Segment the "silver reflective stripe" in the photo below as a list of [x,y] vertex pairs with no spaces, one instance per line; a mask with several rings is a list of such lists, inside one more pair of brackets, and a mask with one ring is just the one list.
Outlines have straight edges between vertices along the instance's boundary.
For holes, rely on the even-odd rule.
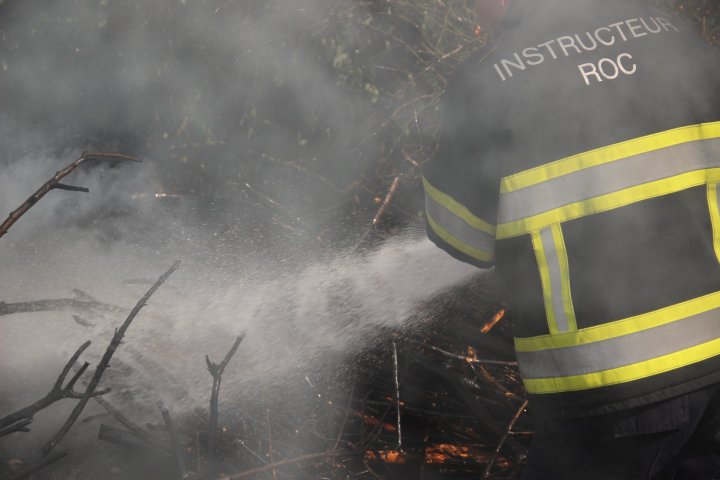
[[565,332],[569,330],[569,324],[564,305],[564,301],[562,291],[562,281],[560,261],[553,237],[552,228],[548,228],[541,231],[540,235],[547,265],[549,274],[550,283],[549,287],[552,300],[552,306],[557,327],[559,332]]
[[587,374],[635,364],[718,339],[720,335],[720,309],[714,309],[664,325],[619,337],[582,345],[531,352],[516,352],[522,376],[529,379],[538,378],[552,378]]
[[521,189],[501,194],[498,219],[498,224],[519,220],[559,208],[566,205],[622,190],[639,185],[693,171],[709,168],[720,167],[720,139],[716,138],[685,143],[655,151],[633,156],[581,170]]
[[472,227],[464,220],[434,200],[430,195],[426,193],[425,198],[426,209],[429,216],[438,224],[459,241],[473,248],[487,252],[494,252],[495,237],[487,233]]

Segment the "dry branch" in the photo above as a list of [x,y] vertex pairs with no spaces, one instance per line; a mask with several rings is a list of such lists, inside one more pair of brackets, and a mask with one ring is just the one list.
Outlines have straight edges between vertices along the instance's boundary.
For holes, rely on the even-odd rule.
[[65,423],[50,441],[42,448],[41,452],[42,456],[46,456],[60,441],[67,433],[79,416],[89,400],[93,396],[96,389],[116,350],[119,346],[124,336],[126,331],[139,312],[146,304],[149,299],[155,292],[179,266],[180,262],[176,261],[156,282],[137,303],[119,329],[117,329],[99,364],[98,364],[85,392]]
[[90,152],[84,152],[78,159],[63,169],[59,171],[14,211],[9,216],[0,226],[0,237],[4,236],[12,225],[21,217],[44,196],[53,189],[59,189],[73,191],[90,192],[87,188],[61,184],[60,181],[75,170],[82,164],[89,160],[100,159],[114,159],[118,160],[139,162],[139,160],[133,157],[116,153]]
[[212,457],[216,454],[215,450],[218,421],[218,407],[219,393],[221,378],[225,368],[237,350],[240,344],[244,338],[245,334],[243,332],[236,340],[231,348],[228,352],[223,360],[219,365],[212,362],[208,356],[205,357],[208,370],[213,378],[213,382],[210,405],[210,421],[208,435],[208,452]]
[[112,305],[103,303],[93,298],[81,291],[75,290],[75,298],[46,299],[23,302],[18,302],[8,303],[0,301],[0,316],[22,313],[26,313],[74,309],[81,310],[92,310],[106,312],[117,312],[121,310],[119,307]]
[[[35,414],[51,405],[59,400],[68,398],[75,399],[80,399],[85,397],[88,393],[79,393],[74,391],[74,386],[81,374],[86,370],[89,365],[87,362],[81,367],[63,388],[63,384],[72,367],[77,361],[80,356],[89,346],[92,342],[88,341],[81,345],[66,364],[49,393],[44,397],[31,405],[5,417],[0,420],[0,437],[21,431],[26,432],[30,430],[27,427],[33,420]],[[110,390],[105,390],[97,392],[90,392],[89,396],[98,396],[106,393]]]
[[378,224],[383,216],[387,208],[391,202],[399,186],[400,180],[400,176],[396,176],[393,181],[380,207],[377,212],[372,221],[373,226]]
[[518,420],[527,407],[528,403],[528,400],[525,400],[513,417],[509,423],[505,432],[504,436],[502,437],[485,468],[482,479],[487,479],[489,476],[496,459],[500,452],[504,444],[508,438],[515,424]]

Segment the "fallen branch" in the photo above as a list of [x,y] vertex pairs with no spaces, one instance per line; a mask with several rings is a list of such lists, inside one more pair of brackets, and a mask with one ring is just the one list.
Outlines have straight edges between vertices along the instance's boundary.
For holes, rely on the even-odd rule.
[[46,311],[69,310],[92,310],[106,312],[117,312],[121,310],[119,307],[112,305],[103,303],[98,301],[81,291],[75,290],[75,298],[46,299],[22,302],[7,303],[0,301],[0,316],[21,313],[28,313]]
[[63,169],[59,171],[49,180],[44,184],[19,207],[9,215],[7,219],[0,226],[0,237],[4,236],[12,225],[20,218],[45,195],[53,189],[58,189],[85,192],[90,192],[87,188],[61,184],[60,181],[79,167],[80,165],[89,160],[110,158],[119,160],[139,162],[136,158],[121,154],[115,153],[89,152],[84,152],[78,159]]
[[[72,367],[73,367],[82,353],[88,348],[92,342],[88,341],[81,345],[66,364],[57,379],[49,393],[44,397],[31,405],[5,417],[0,420],[0,437],[21,431],[24,432],[30,431],[27,427],[33,420],[35,414],[60,400],[68,398],[75,399],[80,399],[85,397],[88,393],[79,393],[74,390],[75,384],[84,371],[88,368],[89,364],[86,361],[63,388],[63,384]],[[89,393],[90,397],[96,397],[106,393],[110,390],[101,390],[103,391]]]
[[236,341],[228,352],[223,360],[219,365],[212,362],[208,356],[205,357],[208,370],[213,378],[213,382],[210,405],[210,419],[208,445],[208,453],[213,456],[216,454],[215,449],[218,421],[218,407],[219,393],[221,378],[225,368],[237,350],[244,337],[244,333],[237,337]]
[[516,366],[518,365],[517,361],[502,361],[476,358],[467,356],[460,355],[447,351],[435,346],[407,338],[404,341],[435,351],[448,357],[463,361],[472,364],[482,364],[506,366]]
[[[89,400],[93,397],[96,389],[116,350],[119,346],[124,336],[126,331],[139,312],[146,304],[149,299],[154,293],[180,265],[180,261],[176,261],[158,280],[137,303],[119,329],[117,329],[102,358],[98,364],[85,392],[65,423],[61,428],[45,446],[41,449],[41,455],[46,456],[60,441],[65,436],[79,416]],[[77,373],[75,377],[80,377]]]
[[130,420],[110,403],[105,399],[101,397],[94,397],[95,401],[103,407],[115,420],[126,428],[133,434],[148,444],[154,447],[167,450],[157,439]]
[[483,480],[487,479],[489,476],[496,459],[500,452],[504,444],[508,438],[515,424],[525,410],[528,404],[528,400],[525,400],[513,417],[509,423],[504,435],[501,439],[489,461],[487,464],[482,477]]

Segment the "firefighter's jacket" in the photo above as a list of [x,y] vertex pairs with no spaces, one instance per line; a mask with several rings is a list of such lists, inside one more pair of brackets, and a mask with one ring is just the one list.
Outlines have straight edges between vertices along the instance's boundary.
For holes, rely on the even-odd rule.
[[704,43],[695,27],[676,15],[620,0],[512,0],[504,30],[491,45],[464,63],[447,87],[438,153],[423,171],[429,238],[457,258],[484,267],[495,266],[512,312],[520,372],[535,411],[549,415],[588,415],[646,404],[720,382],[720,51]]

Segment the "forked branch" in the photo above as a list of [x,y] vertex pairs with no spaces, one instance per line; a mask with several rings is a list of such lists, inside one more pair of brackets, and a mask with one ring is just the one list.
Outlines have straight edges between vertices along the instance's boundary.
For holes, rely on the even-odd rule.
[[218,403],[221,378],[225,368],[237,350],[240,344],[244,338],[245,334],[243,332],[236,340],[231,348],[228,352],[223,360],[219,365],[212,362],[208,356],[205,357],[208,370],[213,378],[213,382],[210,406],[210,421],[208,437],[208,453],[212,456],[216,454],[215,449],[218,421]]
[[84,152],[78,159],[63,169],[59,171],[49,180],[44,184],[19,207],[11,213],[5,221],[0,226],[0,237],[4,236],[12,225],[21,217],[44,196],[53,189],[59,189],[72,191],[89,192],[88,188],[68,185],[60,183],[62,179],[66,177],[84,163],[90,160],[105,159],[113,159],[127,161],[139,162],[141,161],[133,157],[117,153],[91,152]]
[[[92,342],[88,341],[82,344],[66,364],[49,393],[44,397],[31,405],[5,417],[0,420],[0,437],[21,431],[25,432],[29,431],[28,427],[32,422],[35,414],[51,405],[59,400],[68,398],[75,399],[79,399],[84,397],[85,393],[75,392],[74,387],[77,381],[84,371],[88,368],[89,364],[86,361],[64,387],[65,380],[71,369],[75,364],[80,356],[89,346]],[[90,397],[103,395],[110,390],[102,390],[90,394]]]
[[[126,319],[114,335],[102,358],[98,364],[84,394],[80,396],[80,400],[63,426],[47,444],[42,449],[41,453],[44,457],[54,448],[70,429],[79,416],[89,400],[93,395],[106,369],[110,366],[110,362],[116,350],[121,343],[126,331],[139,312],[146,304],[149,299],[155,292],[179,266],[180,262],[176,261],[157,281],[136,304]],[[75,377],[80,377],[77,373]]]

